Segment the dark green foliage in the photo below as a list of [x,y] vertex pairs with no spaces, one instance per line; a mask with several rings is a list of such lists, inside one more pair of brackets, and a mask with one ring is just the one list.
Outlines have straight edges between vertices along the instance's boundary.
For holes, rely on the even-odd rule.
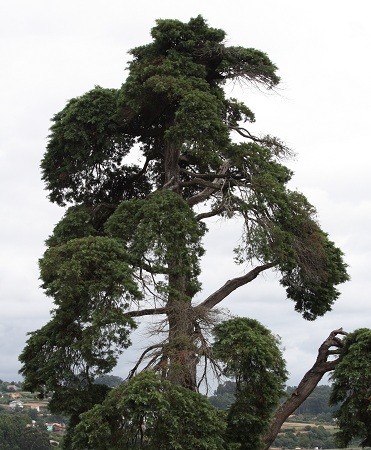
[[[182,274],[187,276],[190,281],[194,280],[194,288],[191,295],[195,294],[198,289],[196,278],[200,271],[199,264],[199,258],[204,253],[200,241],[204,233],[204,227],[195,219],[195,215],[182,198],[171,191],[163,190],[154,193],[145,200],[133,200],[122,203],[108,220],[106,226],[107,232],[111,235],[122,240],[133,265],[144,268],[149,266],[152,273]],[[169,259],[173,261],[176,259],[181,260],[181,264],[167,267]]]
[[67,210],[63,218],[56,225],[51,236],[47,239],[46,244],[50,247],[54,247],[62,244],[66,244],[71,239],[87,237],[96,235],[97,231],[92,222],[92,216],[89,208],[82,205],[71,207]]
[[221,415],[209,404],[206,398],[199,394],[161,379],[151,372],[140,374],[129,381],[112,390],[106,400],[81,416],[81,423],[77,426],[73,448],[78,449],[84,448],[102,450],[129,449],[144,448],[154,450],[223,450],[222,436],[224,425]]
[[248,173],[251,181],[246,187],[244,202],[236,198],[238,208],[245,221],[245,231],[243,243],[236,249],[237,261],[241,263],[257,259],[262,262],[275,261],[278,270],[282,273],[281,283],[286,289],[287,297],[295,301],[295,309],[303,314],[303,318],[311,320],[326,313],[339,295],[336,285],[345,282],[348,278],[345,265],[342,259],[342,253],[321,229],[315,219],[316,210],[302,194],[288,190],[285,184],[290,180],[292,173],[284,166],[280,164],[271,148],[254,144],[240,144],[233,149],[231,155],[243,172]]
[[133,298],[139,299],[141,295],[133,278],[132,270],[129,264],[126,250],[117,240],[107,237],[87,237],[78,239],[71,239],[67,243],[48,249],[40,261],[40,272],[43,282],[42,286],[48,296],[54,297],[56,304],[60,306],[69,303],[74,304],[85,321],[95,308],[107,308],[124,309]]
[[1,450],[29,450],[33,449],[42,450],[47,450],[51,449],[48,435],[45,430],[38,427],[31,427],[31,422],[27,416],[23,414],[16,414],[0,414],[0,446]]
[[[118,355],[130,344],[128,334],[135,326],[134,322],[124,314],[131,299],[140,298],[141,295],[132,279],[132,275],[129,265],[125,262],[126,252],[116,240],[105,237],[88,237],[71,240],[64,244],[48,249],[40,263],[43,286],[47,294],[53,296],[58,307],[52,312],[52,320],[42,328],[32,333],[19,359],[24,363],[21,373],[26,377],[25,389],[55,392],[50,408],[56,412],[71,413],[75,411],[74,401],[85,403],[76,394],[80,389],[82,396],[94,397],[101,387],[91,385],[94,379],[98,375],[110,372],[116,364]],[[100,401],[104,398],[99,394]]]
[[[20,358],[27,388],[53,392],[51,409],[71,415],[69,431],[64,443],[64,448],[71,448],[77,426],[80,442],[86,442],[79,416],[85,410],[84,422],[96,444],[116,446],[123,442],[132,445],[140,434],[137,422],[133,429],[114,410],[114,402],[126,409],[126,398],[116,398],[147,379],[138,378],[116,389],[106,398],[108,387],[93,382],[100,376],[109,373],[129,343],[129,333],[135,326],[130,316],[166,314],[168,337],[144,354],[151,357],[148,365],[173,383],[197,390],[197,362],[209,359],[210,351],[203,329],[210,326],[210,307],[191,303],[200,289],[200,259],[204,251],[201,241],[207,229],[204,219],[217,216],[228,218],[241,216],[244,226],[242,245],[236,252],[236,261],[273,267],[282,274],[281,282],[300,313],[307,319],[313,319],[329,310],[339,294],[335,286],[348,279],[341,253],[317,224],[313,207],[302,195],[286,188],[293,173],[281,163],[290,153],[280,140],[268,135],[258,139],[242,126],[256,119],[249,107],[235,99],[226,97],[223,87],[226,81],[243,81],[270,89],[279,82],[276,67],[264,53],[255,49],[226,45],[225,31],[211,27],[199,16],[186,23],[175,20],[158,20],[151,33],[152,42],[132,50],[127,79],[119,89],[95,88],[83,95],[69,101],[64,109],[54,116],[46,152],[41,164],[42,174],[52,202],[71,205],[46,242],[48,247],[40,263],[42,286],[55,303],[50,323],[32,333]],[[214,351],[225,365],[225,373],[236,377],[238,397],[229,412],[228,439],[233,447],[236,436],[246,436],[245,448],[258,448],[260,435],[266,428],[273,407],[278,400],[286,374],[276,340],[260,323],[247,319],[234,319],[218,326]],[[210,438],[213,427],[208,421],[216,414],[200,395],[151,378],[159,410],[151,432],[150,416],[146,417],[146,430],[141,441],[150,448],[177,448],[179,436],[175,429],[184,426],[185,441],[190,448],[220,448],[220,435]],[[125,435],[113,428],[113,424],[125,426]],[[170,405],[175,415],[171,421],[165,406]],[[238,133],[245,140],[237,144],[232,133]],[[166,439],[162,419],[170,432]],[[187,411],[191,425],[180,411]],[[165,447],[160,447],[159,436],[163,437]]]
[[361,441],[362,447],[371,447],[371,329],[359,329],[347,335],[344,341],[344,347],[340,355],[338,363],[332,375],[333,384],[333,388],[330,400],[332,404],[340,404],[339,410],[335,414],[340,431],[335,435],[339,446],[344,447],[348,445],[354,438]]
[[94,204],[104,201],[109,202],[116,201],[124,196],[130,197],[138,193],[128,180],[139,171],[135,166],[122,166],[122,159],[129,151],[134,142],[133,137],[123,134],[115,120],[117,97],[117,90],[97,87],[83,96],[69,101],[64,110],[54,116],[48,148],[41,165],[43,172],[43,178],[51,192],[50,199],[62,205],[72,200]]
[[116,387],[124,382],[124,381],[121,377],[113,375],[103,375],[96,377],[94,381],[95,384],[102,384],[107,386],[111,388]]
[[337,447],[334,441],[334,436],[332,432],[327,430],[322,426],[306,426],[303,430],[299,432],[294,429],[285,431],[284,429],[276,439],[273,445],[274,447],[283,448],[294,449],[298,447],[311,449],[315,448],[336,449]]
[[236,384],[231,381],[226,381],[225,383],[219,384],[213,395],[209,397],[209,400],[212,405],[218,409],[225,410],[227,409],[234,403],[235,399]]
[[261,438],[268,427],[274,409],[278,404],[283,393],[283,389],[287,374],[277,338],[267,329],[256,320],[245,318],[235,318],[216,326],[214,331],[215,339],[213,350],[215,357],[223,363],[225,375],[236,378],[236,399],[228,411],[226,437],[226,442],[239,445],[240,450],[258,450],[264,447]]

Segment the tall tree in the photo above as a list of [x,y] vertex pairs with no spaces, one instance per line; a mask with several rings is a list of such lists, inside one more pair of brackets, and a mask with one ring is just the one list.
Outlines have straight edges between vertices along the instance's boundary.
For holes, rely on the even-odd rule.
[[[51,321],[32,334],[20,358],[27,388],[54,391],[53,407],[60,412],[78,415],[101,401],[105,394],[103,387],[93,383],[95,378],[112,370],[120,353],[130,344],[129,333],[141,317],[158,315],[167,334],[164,339],[146,349],[130,375],[134,374],[147,356],[147,366],[172,383],[196,391],[199,383],[197,367],[200,362],[213,360],[205,333],[212,322],[213,309],[231,294],[253,280],[262,272],[273,269],[281,275],[280,281],[296,310],[309,321],[328,312],[339,294],[336,286],[348,279],[342,254],[317,223],[315,209],[302,194],[286,187],[293,173],[281,163],[291,152],[273,136],[258,137],[251,134],[247,125],[255,120],[253,112],[240,101],[226,97],[223,87],[230,80],[271,89],[278,84],[277,68],[264,53],[255,49],[226,45],[224,30],[210,28],[200,15],[186,23],[175,20],[158,20],[152,31],[152,42],[132,50],[127,79],[119,90],[99,87],[68,102],[65,108],[54,116],[46,152],[41,165],[50,200],[62,206],[71,205],[47,241],[48,248],[40,262],[42,286],[55,303]],[[251,267],[244,275],[229,280],[213,293],[197,303],[193,300],[200,291],[200,258],[204,252],[202,239],[207,231],[207,220],[213,217],[240,218],[243,225],[241,244],[236,250],[236,260]]]

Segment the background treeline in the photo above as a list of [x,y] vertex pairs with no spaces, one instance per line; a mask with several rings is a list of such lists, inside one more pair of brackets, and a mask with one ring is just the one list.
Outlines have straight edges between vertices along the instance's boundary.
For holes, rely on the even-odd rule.
[[[316,387],[310,395],[295,412],[296,419],[311,419],[315,417],[321,421],[332,421],[332,414],[337,408],[333,406],[329,406],[329,400],[331,391],[331,387],[327,385],[321,385]],[[234,401],[235,383],[231,381],[227,381],[224,383],[220,384],[209,399],[213,406],[219,409],[226,410]],[[292,386],[288,386],[286,389],[286,396],[281,400],[283,401],[295,391],[296,387]]]
[[[312,393],[302,405],[296,410],[294,414],[284,426],[274,442],[273,446],[278,448],[293,449],[298,447],[303,448],[314,448],[335,449],[337,446],[334,440],[334,426],[333,413],[337,407],[329,406],[329,400],[331,387],[327,385],[321,385],[316,387]],[[219,385],[209,400],[216,408],[224,410],[228,409],[234,401],[235,383],[231,381],[227,381]],[[295,391],[296,387],[288,386],[286,389],[286,396],[281,400],[283,401]]]

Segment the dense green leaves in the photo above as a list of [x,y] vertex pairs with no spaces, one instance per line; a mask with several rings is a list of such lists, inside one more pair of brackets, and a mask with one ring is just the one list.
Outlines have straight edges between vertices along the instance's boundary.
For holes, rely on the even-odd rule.
[[[199,273],[199,257],[204,253],[200,241],[206,229],[196,220],[193,212],[179,195],[164,189],[153,194],[145,200],[134,200],[123,202],[107,222],[106,229],[110,235],[122,240],[130,258],[136,266],[150,265],[154,273],[173,273],[181,272],[191,278],[196,277]],[[169,266],[169,262],[176,259],[182,261],[180,266]]]
[[0,448],[3,450],[50,450],[51,448],[48,435],[45,430],[35,426],[31,426],[31,420],[26,415],[16,414],[0,414]]
[[213,347],[214,356],[224,363],[224,371],[226,375],[235,377],[237,382],[237,390],[240,383],[260,383],[260,378],[270,374],[275,375],[281,384],[286,375],[285,367],[279,347],[279,339],[273,335],[270,331],[257,321],[253,319],[245,318],[236,318],[225,321],[216,326],[214,330],[215,340]]
[[41,164],[43,172],[43,178],[50,192],[50,200],[62,205],[66,202],[74,201],[95,204],[99,202],[113,202],[121,199],[139,195],[145,187],[143,183],[138,190],[134,181],[140,169],[132,164],[123,164],[123,159],[128,153],[135,141],[135,137],[125,134],[114,119],[117,112],[117,91],[113,89],[105,89],[97,87],[91,91],[80,97],[70,100],[65,108],[59,113],[54,116],[47,152]]
[[46,251],[44,256],[40,261],[40,272],[46,294],[53,297],[57,305],[64,304],[68,301],[73,302],[80,312],[85,308],[87,316],[91,313],[92,304],[102,308],[111,305],[115,307],[125,307],[126,303],[122,303],[122,299],[140,298],[140,294],[134,281],[126,252],[122,245],[115,239],[97,236],[77,239],[72,239],[65,244],[56,247],[52,247]]
[[151,372],[141,374],[111,391],[106,400],[81,416],[82,419],[76,430],[73,448],[78,449],[83,448],[105,450],[144,448],[154,450],[223,450],[222,436],[224,425],[221,414],[211,406],[206,398],[199,394],[161,379]]
[[63,218],[56,225],[51,236],[47,239],[46,244],[50,247],[54,247],[58,245],[65,244],[72,239],[97,235],[97,229],[93,226],[91,210],[83,205],[71,207],[67,210]]
[[346,337],[344,341],[344,346],[341,352],[338,363],[332,375],[333,384],[333,388],[330,400],[333,404],[340,404],[340,408],[335,414],[340,431],[338,432],[336,437],[338,442],[341,447],[345,447],[355,438],[361,441],[360,444],[364,447],[371,447],[371,329],[358,329]]
[[52,320],[40,329],[32,333],[20,358],[24,365],[21,371],[26,378],[26,384],[30,389],[54,391],[56,396],[60,390],[73,389],[84,388],[91,383],[96,375],[109,372],[116,364],[118,355],[130,344],[129,333],[135,326],[134,322],[124,314],[130,301],[142,297],[132,277],[132,271],[126,260],[126,253],[122,246],[114,239],[96,236],[70,240],[65,244],[48,249],[40,263],[43,286],[47,294],[53,297],[57,307],[53,312]]
[[258,450],[263,448],[262,436],[267,429],[274,409],[278,404],[283,393],[283,389],[287,374],[281,352],[278,345],[280,341],[267,329],[256,320],[245,318],[235,318],[217,325],[214,330],[215,340],[213,348],[214,356],[224,364],[224,371],[225,375],[236,378],[236,399],[229,409],[227,419],[226,441],[231,444],[239,444],[238,448],[242,450]]
[[236,210],[244,217],[245,231],[242,243],[236,250],[237,261],[241,263],[247,261],[274,262],[282,275],[281,283],[286,289],[287,297],[295,301],[295,309],[303,314],[304,318],[311,320],[326,313],[340,294],[335,286],[346,281],[348,277],[342,253],[321,229],[316,220],[316,210],[300,192],[289,190],[286,185],[292,175],[291,171],[281,164],[270,147],[253,144],[240,144],[230,148],[230,156],[243,173],[248,174],[249,183],[244,186],[242,198],[234,198]]

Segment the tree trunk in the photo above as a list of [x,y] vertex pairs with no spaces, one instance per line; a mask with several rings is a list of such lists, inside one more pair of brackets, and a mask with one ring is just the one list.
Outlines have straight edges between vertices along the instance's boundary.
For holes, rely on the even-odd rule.
[[[189,270],[185,270],[184,263],[181,258],[172,256],[168,258],[167,264],[169,269],[168,282],[168,296],[166,308],[168,321],[168,342],[164,350],[164,355],[163,362],[166,367],[164,371],[168,380],[176,384],[179,384],[191,390],[197,390],[196,370],[197,366],[197,359],[194,341],[194,316],[191,303],[192,298],[189,294],[189,282],[185,274]],[[173,144],[166,144],[164,150],[164,186],[175,186],[172,192],[178,192],[181,196],[179,185],[179,163],[180,149]],[[176,254],[173,248],[172,255]]]
[[[276,411],[271,422],[269,430],[264,438],[264,450],[268,450],[275,439],[286,419],[302,404],[315,388],[325,373],[334,370],[337,363],[337,359],[328,361],[328,356],[338,354],[342,344],[342,340],[336,336],[340,334],[345,335],[342,329],[338,329],[331,332],[328,338],[324,341],[320,347],[316,361],[312,368],[306,373],[296,389],[293,393]],[[330,350],[331,347],[335,347],[335,350]]]
[[166,350],[168,363],[167,377],[170,381],[192,390],[197,390],[196,373],[197,362],[196,351],[194,341],[194,327],[191,300],[174,299],[169,299],[168,308],[168,323],[169,329],[168,344]]

